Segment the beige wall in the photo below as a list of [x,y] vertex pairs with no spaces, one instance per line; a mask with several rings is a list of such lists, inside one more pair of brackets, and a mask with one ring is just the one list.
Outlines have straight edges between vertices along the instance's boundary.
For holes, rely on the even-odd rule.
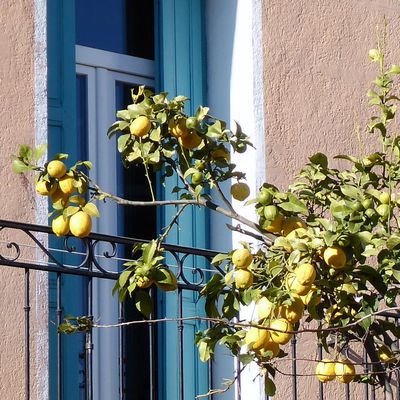
[[[33,0],[1,0],[0,5],[0,159],[0,179],[2,186],[0,193],[1,214],[0,218],[25,222],[35,222],[35,197],[31,185],[24,176],[16,176],[10,169],[10,155],[16,153],[18,144],[23,143],[33,145],[35,136],[34,113],[34,86],[33,63],[34,39],[34,19]],[[4,267],[0,267],[0,328],[1,332],[0,355],[0,399],[24,399],[24,369],[23,324],[24,312],[23,308],[24,294],[24,271]],[[10,239],[22,242],[28,241],[23,235],[17,236],[10,232],[2,231],[0,240]],[[5,255],[7,251],[3,242],[0,242],[0,254]],[[35,302],[32,302],[32,323],[35,318]],[[31,281],[33,300],[35,289],[34,275]],[[32,258],[33,253],[24,251],[24,257]],[[32,341],[32,352],[34,357],[34,345]]]
[[[348,153],[359,155],[360,147],[356,137],[356,126],[364,127],[368,117],[366,94],[377,67],[371,64],[367,55],[368,50],[376,44],[376,25],[383,25],[384,15],[388,22],[388,63],[400,63],[400,0],[296,0],[265,0],[263,4],[265,112],[266,139],[265,144],[267,180],[283,189],[290,182],[309,156],[317,152],[323,152],[329,155]],[[318,399],[318,386],[314,377],[300,378],[299,399]],[[299,352],[307,358],[316,358],[315,339],[308,334],[299,339]],[[328,398],[345,399],[343,386],[338,383],[331,383],[326,386]],[[288,398],[288,382],[279,377],[277,400]],[[315,366],[307,362],[299,362],[298,373],[312,374]],[[366,146],[371,148],[372,137],[364,135]],[[290,365],[281,368],[290,373]],[[352,398],[362,398],[361,393]]]

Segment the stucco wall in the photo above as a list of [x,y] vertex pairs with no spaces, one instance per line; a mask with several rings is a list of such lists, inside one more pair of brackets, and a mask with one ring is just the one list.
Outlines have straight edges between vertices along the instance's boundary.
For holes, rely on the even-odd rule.
[[[366,52],[376,44],[376,25],[383,25],[384,15],[388,22],[388,36],[387,57],[390,63],[400,63],[399,35],[400,31],[400,0],[343,0],[339,1],[323,0],[269,0],[263,2],[264,72],[266,177],[268,181],[284,189],[310,155],[322,151],[330,156],[343,153],[359,154],[360,149],[356,133],[357,126],[364,127],[368,116],[366,93],[377,69],[370,62]],[[304,377],[299,380],[299,399],[316,399],[318,386],[314,377]],[[312,337],[303,334],[298,343],[300,356],[317,357]],[[327,384],[328,398],[345,399],[343,386],[338,383]],[[279,377],[277,400],[287,398],[290,378]],[[299,362],[298,373],[312,374],[315,366],[305,362]],[[363,135],[366,147],[372,148],[371,136]],[[289,364],[284,370],[290,372]],[[360,394],[352,398],[362,398]]]
[[[24,143],[33,145],[35,137],[34,112],[34,84],[33,63],[34,41],[34,17],[33,0],[1,0],[0,5],[0,148],[0,180],[1,184],[0,201],[1,206],[0,219],[15,220],[25,222],[35,222],[35,197],[32,186],[24,176],[16,176],[10,169],[10,155],[16,153],[18,143]],[[0,267],[0,327],[1,333],[0,354],[0,399],[24,399],[24,318],[24,271],[4,267]],[[10,239],[25,243],[27,238],[2,231],[1,240]],[[32,308],[31,316],[34,323],[36,305],[34,301],[35,281],[34,273],[31,280]],[[31,249],[22,254],[31,259],[34,255]],[[7,253],[4,243],[0,242],[1,254]],[[34,346],[31,352],[34,356]]]

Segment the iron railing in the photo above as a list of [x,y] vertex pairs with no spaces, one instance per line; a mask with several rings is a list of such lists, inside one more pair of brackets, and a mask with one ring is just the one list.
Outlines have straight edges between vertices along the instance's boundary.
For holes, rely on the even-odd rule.
[[[54,236],[50,227],[0,220],[0,265],[24,269],[24,311],[25,395],[26,400],[31,399],[31,324],[30,271],[44,271],[54,274],[56,290],[56,325],[63,321],[62,287],[61,283],[64,275],[84,276],[87,287],[87,315],[91,317],[93,309],[93,281],[97,279],[116,280],[119,276],[118,272],[124,260],[125,245],[131,247],[135,244],[148,242],[146,240],[104,235],[93,233],[88,237],[73,244],[74,238],[66,237],[54,248],[49,247],[49,238]],[[217,272],[224,274],[223,270],[210,266],[209,261],[217,252],[208,250],[165,244],[166,259],[172,263],[179,280],[177,299],[178,305],[176,318],[178,337],[178,399],[166,399],[170,400],[185,400],[184,340],[183,309],[183,296],[185,290],[198,292],[203,286],[210,274]],[[84,358],[85,364],[83,373],[84,379],[85,400],[93,400],[93,352],[99,349],[94,348],[92,333],[89,329],[85,334]],[[291,377],[291,399],[297,400],[301,389],[298,370],[299,355],[296,335],[291,340],[290,351],[291,359],[288,373]],[[124,355],[124,327],[119,327],[119,399],[124,400],[126,395],[124,389],[125,384],[124,371],[125,366]],[[62,355],[63,334],[57,333],[56,359],[57,363],[57,400],[63,400]],[[157,399],[157,381],[154,357],[151,355],[149,370],[150,380],[149,399],[153,400]],[[374,400],[378,399],[374,386],[365,383],[363,399]],[[153,355],[155,344],[154,340],[155,328],[150,322],[148,326],[150,340],[149,345],[149,352]],[[361,398],[352,394],[352,384],[346,384],[343,390],[343,398],[347,400]],[[363,373],[369,373],[372,364],[364,351],[363,357]],[[328,399],[325,386],[321,382],[317,396],[321,400]],[[208,363],[208,384],[212,388],[212,364]],[[121,305],[119,309],[118,322],[125,322],[124,309]],[[320,344],[316,350],[317,354],[316,361],[323,359],[323,350]],[[398,314],[387,314],[385,318],[398,320]],[[400,387],[395,387],[395,398],[400,400]],[[240,389],[236,394],[236,398],[240,400]],[[14,232],[17,232],[18,240],[14,240]],[[396,381],[400,380],[397,374]]]

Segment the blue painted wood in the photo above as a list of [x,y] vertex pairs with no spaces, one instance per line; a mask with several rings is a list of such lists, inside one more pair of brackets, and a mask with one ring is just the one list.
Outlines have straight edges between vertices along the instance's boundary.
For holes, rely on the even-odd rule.
[[[48,40],[48,132],[49,158],[58,152],[69,153],[71,161],[80,157],[76,124],[76,85],[75,62],[75,12],[74,1],[68,0],[47,0]],[[63,373],[62,378],[63,398],[67,400],[83,399],[84,393],[82,389],[84,359],[80,357],[84,348],[83,335],[62,336],[62,363]],[[57,363],[56,310],[57,288],[55,275],[50,275],[49,280],[49,305],[50,321],[55,323],[49,323],[50,337],[50,383],[50,398],[57,399]],[[63,314],[78,315],[85,314],[85,280],[78,277],[64,277],[62,283],[62,292]],[[62,240],[51,239],[49,244],[52,248],[63,247]],[[69,262],[66,255],[62,262]]]
[[[157,90],[166,91],[172,96],[179,95],[185,95],[191,99],[185,111],[194,115],[195,107],[204,103],[206,91],[205,79],[204,2],[200,0],[164,0],[159,2],[156,10],[158,25],[156,48],[158,71],[158,79]],[[165,372],[159,376],[159,399],[179,399],[178,348],[178,328],[174,323],[160,327],[159,344],[159,370]],[[193,399],[197,394],[207,392],[208,388],[207,366],[199,361],[197,350],[193,345],[194,333],[201,328],[199,323],[190,322],[184,324],[183,334],[184,338],[184,391],[185,399]],[[179,221],[179,230],[174,228],[168,238],[168,242],[197,247],[207,248],[209,243],[209,223],[208,212],[204,209],[194,208],[185,212]],[[178,314],[178,297],[176,293],[170,293],[161,297],[159,304],[159,315],[174,317]],[[203,314],[203,308],[195,293],[183,292],[183,316]],[[160,216],[160,228],[165,227],[173,217],[176,210],[172,207],[161,209]],[[171,189],[178,184],[177,177],[171,177],[164,188],[159,191],[164,198],[172,198]],[[184,265],[203,267],[198,260],[192,259]],[[191,272],[186,270],[186,276],[190,276]],[[171,258],[167,262],[174,262]]]

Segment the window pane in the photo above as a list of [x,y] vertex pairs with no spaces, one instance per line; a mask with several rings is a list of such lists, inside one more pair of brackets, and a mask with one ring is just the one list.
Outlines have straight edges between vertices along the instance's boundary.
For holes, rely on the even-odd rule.
[[88,109],[87,86],[87,76],[78,74],[76,76],[76,94],[77,116],[76,120],[77,122],[77,134],[78,138],[77,143],[81,143],[78,149],[77,160],[85,160],[88,158],[87,147],[88,123]]
[[148,59],[154,59],[154,10],[153,1],[133,0],[76,0],[76,44],[85,46]]

